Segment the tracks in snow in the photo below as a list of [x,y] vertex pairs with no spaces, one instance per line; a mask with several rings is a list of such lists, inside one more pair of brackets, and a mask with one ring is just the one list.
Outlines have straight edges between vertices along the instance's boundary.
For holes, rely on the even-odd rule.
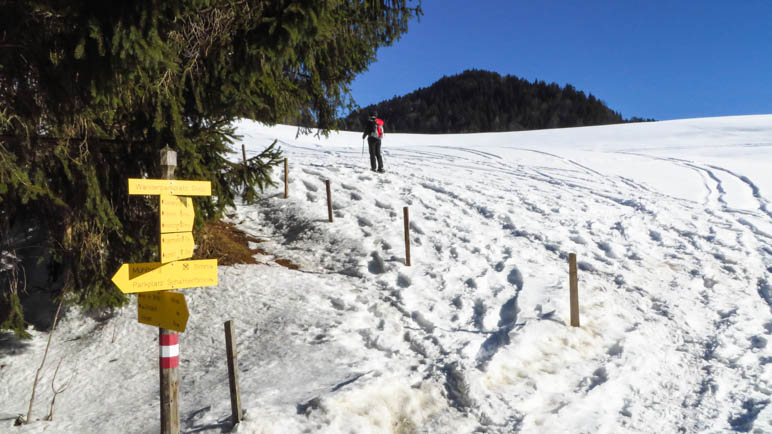
[[[766,234],[742,221],[746,215],[730,209],[718,170],[736,177],[751,189],[762,213],[753,211],[752,216],[768,217],[767,202],[751,181],[719,168],[672,159],[666,161],[703,174],[710,202],[700,206],[660,194],[628,178],[608,176],[555,154],[540,153],[561,160],[575,169],[516,166],[493,154],[463,149],[451,156],[430,151],[398,149],[390,154],[392,172],[378,177],[347,163],[331,161],[331,166],[304,170],[292,187],[316,205],[323,202],[314,189],[322,178],[341,179],[341,188],[334,193],[336,225],[345,225],[342,233],[359,233],[359,240],[335,235],[337,229],[310,218],[298,219],[291,228],[270,217],[275,208],[262,214],[288,242],[283,248],[300,251],[316,250],[312,257],[322,272],[342,274],[368,295],[358,299],[359,310],[373,313],[376,326],[361,333],[364,346],[410,366],[418,380],[443,384],[449,405],[501,429],[529,421],[517,403],[539,398],[539,376],[523,374],[536,388],[515,386],[513,394],[480,389],[479,380],[493,362],[519,353],[512,342],[543,322],[565,326],[562,296],[565,258],[570,250],[579,253],[583,284],[595,308],[626,306],[617,321],[626,324],[626,334],[601,333],[582,369],[568,376],[575,383],[564,391],[569,401],[588,399],[611,383],[629,390],[616,415],[620,425],[652,419],[669,402],[679,401],[683,413],[667,421],[694,430],[709,424],[736,428],[751,424],[764,405],[762,370],[767,352],[766,335],[772,334],[771,309],[760,315],[756,306],[734,304],[732,293],[753,291],[769,304],[769,283],[759,275],[765,248],[771,249]],[[629,378],[640,343],[650,341],[660,334],[654,347],[672,359],[642,369],[649,374],[665,377],[656,389]],[[419,263],[408,269],[402,262],[400,206],[411,206],[414,255]],[[723,409],[717,384],[732,385],[734,406]],[[683,372],[697,372],[681,380],[669,363],[676,360]],[[571,407],[563,405],[545,418],[558,418]],[[590,324],[607,313],[588,312]],[[479,399],[486,393],[498,398],[498,404]],[[507,418],[493,415],[502,405],[508,413]],[[762,384],[756,389],[743,386],[749,382]],[[444,173],[448,176],[433,178],[427,175]],[[377,211],[359,215],[363,208]],[[650,393],[641,400],[641,389]]]

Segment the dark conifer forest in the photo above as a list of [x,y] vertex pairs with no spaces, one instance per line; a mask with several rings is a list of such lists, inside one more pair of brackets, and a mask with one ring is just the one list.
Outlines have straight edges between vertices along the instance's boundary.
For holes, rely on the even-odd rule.
[[532,82],[510,75],[502,76],[498,73],[480,70],[468,70],[460,74],[442,78],[430,86],[353,112],[342,121],[341,129],[356,131],[362,129],[362,121],[374,110],[386,122],[387,132],[414,133],[464,133],[514,131],[552,128],[575,127],[643,121],[639,118],[623,119],[622,115],[607,107],[603,101],[568,84],[562,87],[555,83],[548,84],[543,81]]

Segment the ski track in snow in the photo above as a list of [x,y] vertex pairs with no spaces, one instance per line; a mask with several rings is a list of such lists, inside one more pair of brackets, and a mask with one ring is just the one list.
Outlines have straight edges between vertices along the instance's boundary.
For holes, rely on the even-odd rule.
[[[499,149],[446,146],[385,147],[386,174],[372,174],[358,147],[334,148],[297,143],[279,140],[290,161],[290,199],[270,189],[257,205],[240,205],[231,220],[250,235],[267,241],[261,245],[269,257],[283,257],[301,266],[301,271],[289,271],[275,265],[220,267],[221,287],[186,293],[191,314],[213,319],[193,324],[182,339],[200,356],[184,359],[182,418],[184,432],[220,432],[228,424],[227,382],[214,387],[207,377],[223,381],[219,318],[243,311],[238,345],[247,432],[566,432],[635,432],[772,431],[772,346],[767,344],[772,334],[772,237],[764,231],[771,217],[764,193],[750,178],[723,167],[623,150],[625,156],[666,162],[702,178],[706,193],[702,203],[670,196],[627,176],[608,175],[560,152],[511,147]],[[578,254],[581,328],[568,327],[568,253]],[[733,210],[719,171],[740,181],[758,202],[758,210]],[[409,206],[412,267],[405,267],[402,211]],[[328,224],[324,180],[331,180],[335,223]],[[123,335],[134,326],[130,314],[121,314],[112,326]],[[513,151],[542,157],[537,165],[508,158]],[[143,415],[154,418],[158,401],[144,406]],[[83,333],[76,323],[62,335]],[[156,430],[151,423],[134,432]],[[152,396],[152,387],[142,387],[142,394]],[[122,375],[140,376],[135,368]],[[129,412],[129,403],[114,408]],[[98,386],[82,385],[86,393]]]

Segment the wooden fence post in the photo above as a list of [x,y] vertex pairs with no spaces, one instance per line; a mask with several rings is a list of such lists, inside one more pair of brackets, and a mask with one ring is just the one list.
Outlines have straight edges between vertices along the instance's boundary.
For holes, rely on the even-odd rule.
[[284,197],[286,200],[288,197],[289,192],[288,185],[288,160],[286,157],[284,160],[284,184],[285,188]]
[[570,294],[570,322],[572,327],[580,327],[579,314],[578,284],[577,264],[576,254],[574,253],[569,253],[569,272]]
[[247,179],[247,161],[245,149],[245,145],[243,143],[242,145],[242,151],[243,161],[244,171],[243,180],[246,185]]
[[[162,434],[178,434],[180,430],[178,402],[179,398],[179,375],[178,371],[179,361],[179,334],[172,330],[159,328],[159,336],[160,356],[159,360],[160,382],[160,402],[161,430]],[[174,171],[177,165],[177,153],[167,146],[160,153],[161,159],[162,179],[174,180]]]
[[327,200],[328,214],[329,222],[333,223],[333,214],[332,210],[331,191],[330,182],[331,181],[327,180],[325,182],[326,186]]
[[411,266],[410,248],[409,225],[409,220],[408,207],[403,207],[404,223],[405,242],[406,256],[406,263],[405,261],[406,266]]
[[235,334],[233,322],[234,321],[230,320],[224,323],[225,330],[226,344],[227,359],[229,378],[231,406],[232,406],[232,421],[234,425],[238,424],[242,419],[242,412],[238,376],[237,353]]

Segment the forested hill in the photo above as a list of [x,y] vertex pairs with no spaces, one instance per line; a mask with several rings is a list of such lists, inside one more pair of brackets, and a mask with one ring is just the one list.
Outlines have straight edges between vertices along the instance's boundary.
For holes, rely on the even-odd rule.
[[[610,109],[601,101],[592,95],[587,95],[568,84],[562,88],[556,83],[547,84],[541,80],[532,82],[510,75],[502,76],[498,73],[480,70],[468,70],[460,74],[442,78],[427,88],[423,88],[406,95],[363,108],[352,113],[343,120],[341,129],[355,131],[362,130],[362,123],[370,112],[377,111],[380,118],[385,119],[387,132],[414,133],[461,133],[511,131],[610,124],[626,122],[619,113]],[[630,121],[642,121],[635,118]]]

